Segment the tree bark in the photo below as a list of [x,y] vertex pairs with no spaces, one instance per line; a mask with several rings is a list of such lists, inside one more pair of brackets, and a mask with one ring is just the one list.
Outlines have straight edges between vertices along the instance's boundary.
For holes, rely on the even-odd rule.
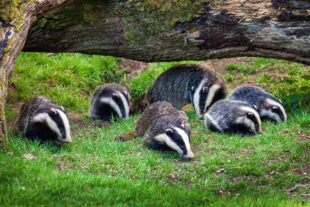
[[64,52],[66,51],[119,56],[144,61],[162,61],[192,59],[201,60],[213,58],[240,56],[257,56],[274,57],[292,60],[309,64],[310,60],[310,0],[203,0],[199,1],[183,0],[157,1],[153,0],[141,1],[137,0],[117,1],[87,0],[75,0],[58,9],[41,16],[31,29],[24,50],[29,51]]
[[27,51],[62,52],[79,52],[92,54],[113,55],[144,61],[164,61],[190,59],[201,60],[215,58],[241,56],[260,56],[281,58],[310,64],[310,0],[171,0],[167,1],[161,0],[105,0],[0,0],[0,140],[4,143],[5,126],[4,107],[8,80],[18,53],[23,49]]

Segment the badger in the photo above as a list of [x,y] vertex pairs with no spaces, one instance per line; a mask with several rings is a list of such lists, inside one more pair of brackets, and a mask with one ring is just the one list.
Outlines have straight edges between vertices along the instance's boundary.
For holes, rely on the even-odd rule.
[[200,117],[205,113],[212,104],[221,99],[225,98],[226,94],[226,88],[224,83],[223,78],[213,71],[203,66],[194,64],[180,64],[182,65],[177,65],[169,69],[160,75],[154,82],[147,92],[146,98],[149,103],[153,103],[159,101],[166,101],[170,103],[175,107],[179,109],[185,105],[191,103],[195,110],[197,115]]
[[277,99],[272,95],[261,88],[257,87],[258,86],[246,85],[242,85],[233,90],[233,92],[229,95],[228,99],[231,100],[236,100],[245,102],[255,107],[258,112],[260,116],[261,120],[269,120],[275,122],[286,122],[287,118],[287,115],[281,101]]
[[58,144],[68,143],[72,142],[70,131],[70,127],[68,119],[67,114],[64,108],[57,106],[55,102],[52,101],[46,97],[42,96],[37,96],[24,104],[21,109],[20,114],[17,121],[17,128],[21,133],[25,137],[31,140],[38,139],[42,142],[49,140],[53,140]]
[[212,105],[208,111],[204,116],[204,123],[207,128],[211,131],[229,133],[244,135],[253,135],[257,133],[261,133],[261,121],[259,115],[256,110],[246,103],[240,101],[236,101],[230,100],[224,99],[226,100],[221,100]]
[[190,126],[187,117],[184,112],[179,112],[169,103],[164,101],[162,102],[157,102],[150,105],[145,109],[142,115],[136,124],[136,136],[143,137],[144,139],[144,144],[150,148],[156,150],[163,150],[161,151],[172,150],[177,151],[179,155],[186,159],[190,159],[194,157],[190,144]]
[[95,119],[99,119],[103,121],[110,121],[112,117],[115,117],[123,119],[128,119],[129,113],[129,103],[130,97],[128,92],[126,88],[117,84],[112,83],[106,84],[97,87],[92,97],[89,113],[91,118]]

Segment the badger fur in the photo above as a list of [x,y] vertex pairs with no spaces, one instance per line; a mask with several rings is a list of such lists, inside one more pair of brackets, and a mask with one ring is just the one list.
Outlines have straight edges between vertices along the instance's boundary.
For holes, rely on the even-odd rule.
[[21,109],[20,115],[17,122],[17,127],[20,132],[28,139],[33,140],[37,138],[43,142],[47,140],[53,140],[57,143],[70,143],[71,141],[70,128],[68,118],[66,112],[63,107],[57,106],[54,102],[43,96],[38,96],[23,105]]
[[181,65],[177,65],[169,69],[163,73],[155,80],[153,84],[149,89],[146,96],[148,102],[153,103],[159,101],[166,101],[170,103],[178,109],[191,102],[198,116],[202,116],[208,109],[213,103],[226,97],[226,91],[223,79],[217,74],[213,71],[207,68],[200,65],[190,64],[183,64]]
[[231,94],[228,98],[228,99],[242,101],[254,106],[258,112],[262,120],[268,120],[276,122],[286,122],[287,118],[287,115],[283,106],[280,100],[277,100],[274,96],[262,89],[256,86],[248,85],[243,85],[238,87],[231,93]]
[[92,97],[89,113],[90,113],[90,117],[104,121],[110,121],[112,117],[117,117],[123,119],[128,119],[129,113],[129,98],[130,100],[129,94],[126,88],[120,85],[110,83],[112,84],[105,84],[98,87],[95,91]]
[[157,102],[148,106],[145,110],[140,118],[136,124],[136,135],[144,138],[144,144],[151,148],[155,150],[174,150],[178,152],[181,157],[186,158],[193,158],[193,153],[190,144],[190,128],[187,117],[185,113],[179,112],[168,102]]
[[253,135],[261,132],[261,121],[259,115],[256,110],[255,110],[249,105],[243,102],[238,101],[226,100],[220,100],[210,107],[209,111],[204,115],[205,121],[204,119],[205,125],[209,130],[213,131],[238,134],[245,135]]

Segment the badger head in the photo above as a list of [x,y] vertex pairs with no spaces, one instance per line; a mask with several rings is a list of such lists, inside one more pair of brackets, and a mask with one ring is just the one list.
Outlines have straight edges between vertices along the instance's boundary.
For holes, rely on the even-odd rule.
[[261,133],[261,122],[260,117],[256,110],[255,111],[252,107],[246,106],[239,106],[233,113],[233,118],[232,123],[230,127],[232,132],[235,133],[243,135],[253,135],[257,133]]
[[191,91],[192,103],[196,112],[196,114],[200,117],[202,117],[208,110],[211,106],[212,104],[221,99],[225,98],[226,95],[225,88],[222,84],[218,83],[211,83],[207,80],[205,79],[200,82],[200,83],[196,88],[192,85]]
[[166,145],[171,149],[178,152],[179,155],[186,159],[190,159],[194,157],[190,144],[190,133],[185,131],[184,124],[180,127],[170,126],[165,129],[164,133],[162,133],[154,137],[154,139],[162,144]]
[[112,97],[104,97],[100,98],[100,102],[104,104],[108,104],[119,118],[128,119],[129,113],[129,93],[128,95],[127,91],[115,91],[112,93]]
[[45,109],[34,116],[31,122],[32,122],[30,131],[35,134],[33,134],[33,136],[37,136],[42,139],[56,139],[57,144],[58,143],[68,143],[72,142],[69,123],[66,112],[63,107],[59,108],[51,108]]
[[258,110],[262,120],[269,120],[275,122],[286,122],[287,120],[287,115],[281,101],[279,100],[269,98],[265,98],[262,103],[259,107]]

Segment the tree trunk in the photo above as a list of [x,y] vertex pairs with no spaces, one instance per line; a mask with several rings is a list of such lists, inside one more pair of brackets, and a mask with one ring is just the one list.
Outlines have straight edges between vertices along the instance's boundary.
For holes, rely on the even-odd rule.
[[136,0],[113,1],[91,0],[74,0],[62,7],[41,16],[33,26],[29,34],[24,50],[29,51],[64,52],[66,51],[119,56],[144,61],[159,61],[191,59],[204,59],[239,56],[254,56],[277,57],[310,64],[310,0],[304,0],[180,0],[159,1],[151,0],[144,1]]
[[[4,137],[5,131],[4,107],[8,78],[11,72],[15,59],[23,47],[25,51],[63,52],[79,52],[93,54],[112,55],[145,61],[162,61],[188,59],[200,60],[214,58],[241,56],[260,56],[281,58],[310,64],[310,0],[171,0],[167,1],[161,0],[105,0],[0,0],[0,137]],[[59,7],[63,2],[67,3]]]
[[6,131],[5,108],[5,104],[7,92],[8,81],[14,65],[16,58],[21,50],[23,49],[31,23],[36,20],[36,16],[57,6],[64,2],[66,0],[59,0],[55,1],[51,0],[35,0],[31,1],[15,0],[0,0],[0,146],[6,146],[7,141],[6,136]]

